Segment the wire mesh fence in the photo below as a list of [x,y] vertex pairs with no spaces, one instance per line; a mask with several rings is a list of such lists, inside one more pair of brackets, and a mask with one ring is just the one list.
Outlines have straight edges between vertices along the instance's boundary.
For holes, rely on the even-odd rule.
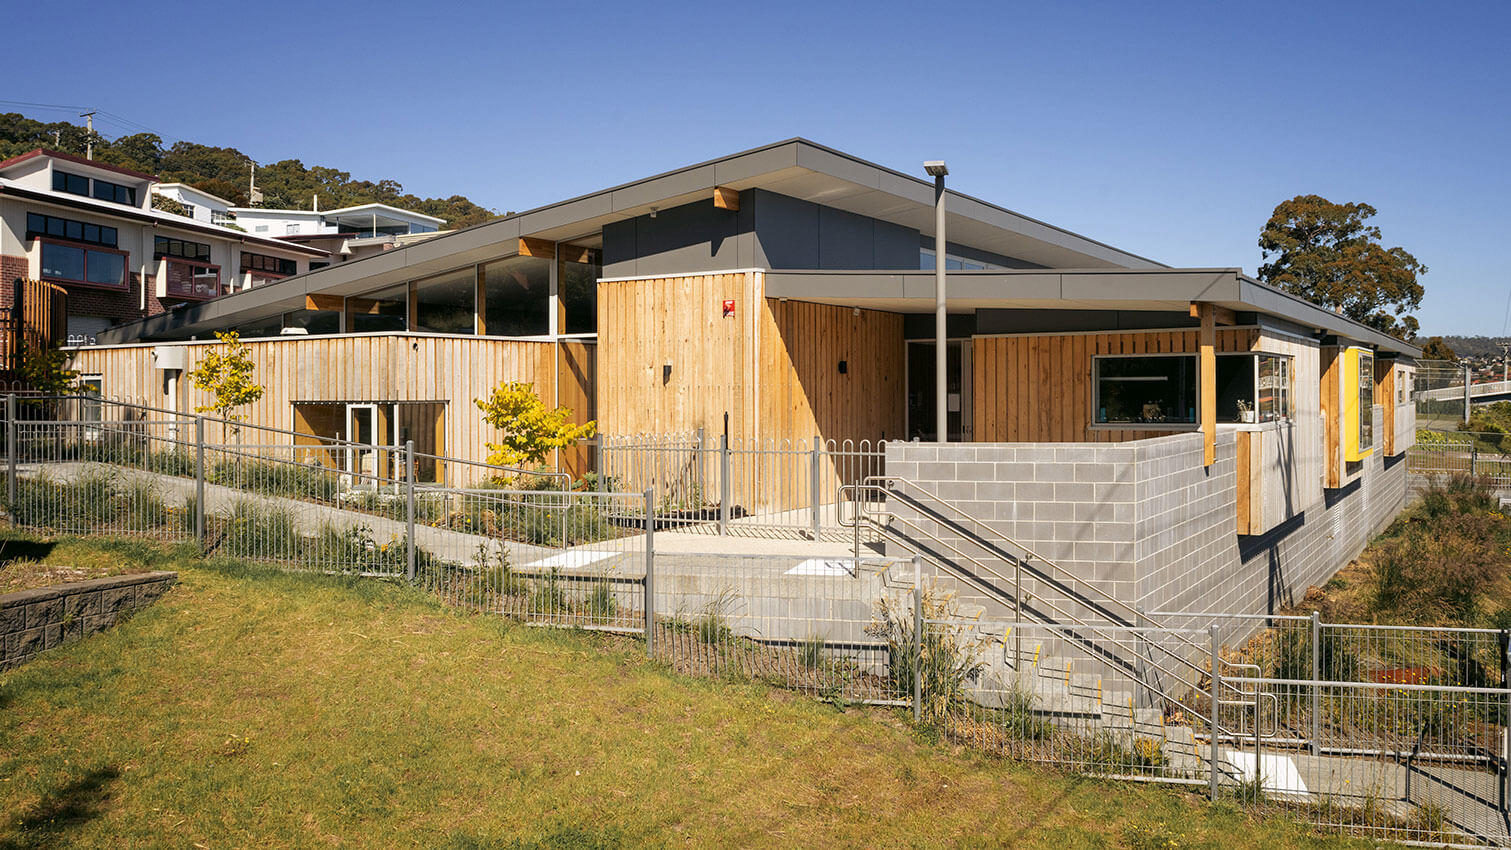
[[[412,449],[332,440],[89,398],[6,400],[6,506],[11,524],[60,534],[141,536],[198,543],[205,552],[294,569],[405,578],[459,607],[533,624],[638,633],[650,654],[686,674],[764,681],[831,700],[902,705],[954,740],[988,752],[1090,774],[1191,785],[1279,808],[1320,826],[1398,840],[1508,845],[1508,636],[1506,631],[1323,623],[1318,617],[1162,612],[1059,623],[1045,602],[993,620],[962,576],[922,579],[920,561],[877,557],[719,556],[657,549],[656,533],[688,527],[664,507],[670,492],[738,479],[739,449],[716,445],[717,473],[697,470],[711,452],[679,446],[621,453],[623,480],[582,490],[564,476],[494,468],[471,469],[469,487],[417,483],[421,470],[468,463]],[[825,477],[823,462],[842,466],[844,447],[749,450],[771,464],[820,463],[819,481],[865,480],[876,453],[870,446],[854,450],[855,467]],[[1019,594],[1034,582],[1012,572],[994,588]]]
[[658,524],[708,534],[758,536],[804,536],[812,538],[844,539],[838,508],[840,488],[884,473],[885,441],[860,440],[748,440],[706,436],[702,430],[680,434],[604,435],[594,439],[599,453],[597,487],[604,490],[653,491]]
[[1495,489],[1511,489],[1511,437],[1503,433],[1485,432],[1420,430],[1408,454],[1408,472],[1420,476],[1467,474],[1487,478]]

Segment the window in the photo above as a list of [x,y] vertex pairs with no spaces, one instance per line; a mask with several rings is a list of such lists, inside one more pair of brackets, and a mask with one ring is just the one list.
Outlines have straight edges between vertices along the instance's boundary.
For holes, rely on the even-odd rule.
[[[994,269],[999,267],[988,263],[967,259],[950,254],[946,254],[946,271],[969,270],[983,270]],[[927,249],[920,249],[920,270],[934,270],[936,256],[934,251]]]
[[544,335],[549,333],[549,293],[551,260],[531,257],[516,257],[484,265],[484,326],[487,334],[493,336],[521,336]]
[[97,179],[93,181],[93,198],[131,206],[136,206],[136,190],[132,187]]
[[567,334],[596,333],[596,295],[597,281],[602,272],[601,260],[595,250],[583,258],[586,262],[567,261],[562,265],[559,289],[565,317],[564,324],[560,331]]
[[89,181],[86,177],[61,171],[53,170],[53,191],[60,191],[88,197],[89,193]]
[[360,333],[407,330],[408,284],[401,284],[389,288],[346,298],[347,332]]
[[300,225],[296,223],[291,223],[285,225],[285,235],[299,234],[300,230]]
[[459,334],[473,334],[475,330],[477,275],[476,266],[469,267],[415,282],[413,330],[432,333]]
[[193,218],[195,213],[195,207],[191,204],[181,202],[181,206],[183,207],[184,211],[183,215],[189,218]]
[[92,224],[35,213],[27,213],[27,239],[43,237],[89,243],[113,248],[117,246],[117,230],[113,227]]
[[210,214],[210,220],[212,224],[224,226],[235,222],[234,216],[227,212],[211,209]]
[[1357,447],[1361,452],[1373,447],[1373,434],[1372,430],[1374,397],[1374,361],[1372,353],[1362,351],[1358,352],[1358,440]]
[[82,284],[107,288],[126,289],[126,253],[114,250],[59,243],[41,240],[41,273],[44,278],[70,284]]
[[214,298],[222,294],[219,275],[219,266],[175,257],[168,256],[160,258],[165,261],[166,285],[166,294],[171,297],[198,300]]
[[254,232],[269,232],[269,226],[267,225],[254,225]]
[[296,261],[272,256],[243,252],[240,255],[240,271],[244,273],[251,272],[264,276],[276,276],[283,277],[297,274],[297,266]]
[[1096,401],[1096,423],[1103,424],[1136,423],[1193,424],[1196,420],[1197,380],[1196,356],[1143,356],[1139,357],[1097,357],[1093,366]]
[[[1097,424],[1140,423],[1195,424],[1198,391],[1198,358],[1194,355],[1147,356],[1134,357],[1099,357],[1093,362],[1097,397]],[[1216,356],[1216,420],[1221,423],[1263,423],[1292,417],[1293,396],[1290,358],[1277,355],[1235,353]]]
[[154,259],[172,258],[203,262],[208,263],[210,259],[210,246],[207,244],[156,235],[154,239]]

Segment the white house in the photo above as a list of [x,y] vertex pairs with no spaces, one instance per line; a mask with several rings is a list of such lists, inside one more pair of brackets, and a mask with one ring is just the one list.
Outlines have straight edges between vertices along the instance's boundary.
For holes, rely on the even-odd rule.
[[186,208],[188,217],[200,222],[221,225],[235,224],[231,202],[187,184],[177,182],[152,185],[152,194],[174,200]]

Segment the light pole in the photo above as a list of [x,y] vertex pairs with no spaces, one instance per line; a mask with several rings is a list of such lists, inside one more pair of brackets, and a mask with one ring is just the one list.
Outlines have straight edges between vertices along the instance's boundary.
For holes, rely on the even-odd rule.
[[924,166],[926,173],[935,178],[935,251],[936,387],[936,440],[941,443],[948,442],[947,415],[947,338],[946,285],[945,180],[948,170],[945,161],[925,161]]

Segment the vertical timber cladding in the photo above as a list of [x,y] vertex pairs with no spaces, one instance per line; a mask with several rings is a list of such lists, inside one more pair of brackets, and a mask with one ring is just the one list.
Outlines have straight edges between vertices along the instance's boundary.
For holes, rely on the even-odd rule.
[[[558,343],[557,358],[557,405],[571,410],[571,422],[581,424],[594,420],[597,415],[596,395],[597,383],[596,343],[591,341],[562,340]],[[591,447],[582,446],[559,451],[558,469],[578,478],[592,470],[593,454]]]
[[[1092,361],[1095,356],[1179,353],[1198,354],[1198,330],[1185,330],[1027,335],[978,336],[973,339],[974,423],[975,440],[981,442],[1119,442],[1167,435],[1175,431],[1104,428],[1092,428]],[[1217,330],[1217,352],[1245,352],[1253,350],[1260,333],[1254,328],[1226,328]]]
[[[537,395],[548,404],[556,404],[557,344],[481,337],[377,334],[373,335],[288,338],[246,341],[254,361],[254,379],[267,389],[262,399],[244,409],[248,423],[293,431],[295,401],[354,401],[443,402],[446,408],[429,420],[441,423],[436,453],[479,462],[486,457],[485,441],[493,438],[493,429],[484,423],[473,401],[487,396],[495,385],[509,380],[532,383]],[[176,399],[166,398],[163,374],[154,367],[151,344],[76,349],[72,369],[103,375],[103,394],[111,399],[192,413],[209,399],[181,376]],[[193,369],[202,355],[219,342],[186,342],[188,371]]]
[[[730,437],[750,440],[758,436],[760,277],[757,272],[731,272],[601,281],[598,290],[598,417],[600,432],[612,435],[685,433],[702,427],[709,441],[716,441],[728,413]],[[724,316],[724,302],[732,302],[733,315]]]
[[[711,443],[722,433],[727,412],[731,439],[811,441],[815,434],[833,440],[898,439],[904,432],[903,384],[905,372],[901,315],[855,308],[764,298],[760,272],[736,272],[605,281],[599,286],[599,430],[611,434],[686,432],[702,427]],[[732,302],[734,316],[724,316],[725,302]]]

